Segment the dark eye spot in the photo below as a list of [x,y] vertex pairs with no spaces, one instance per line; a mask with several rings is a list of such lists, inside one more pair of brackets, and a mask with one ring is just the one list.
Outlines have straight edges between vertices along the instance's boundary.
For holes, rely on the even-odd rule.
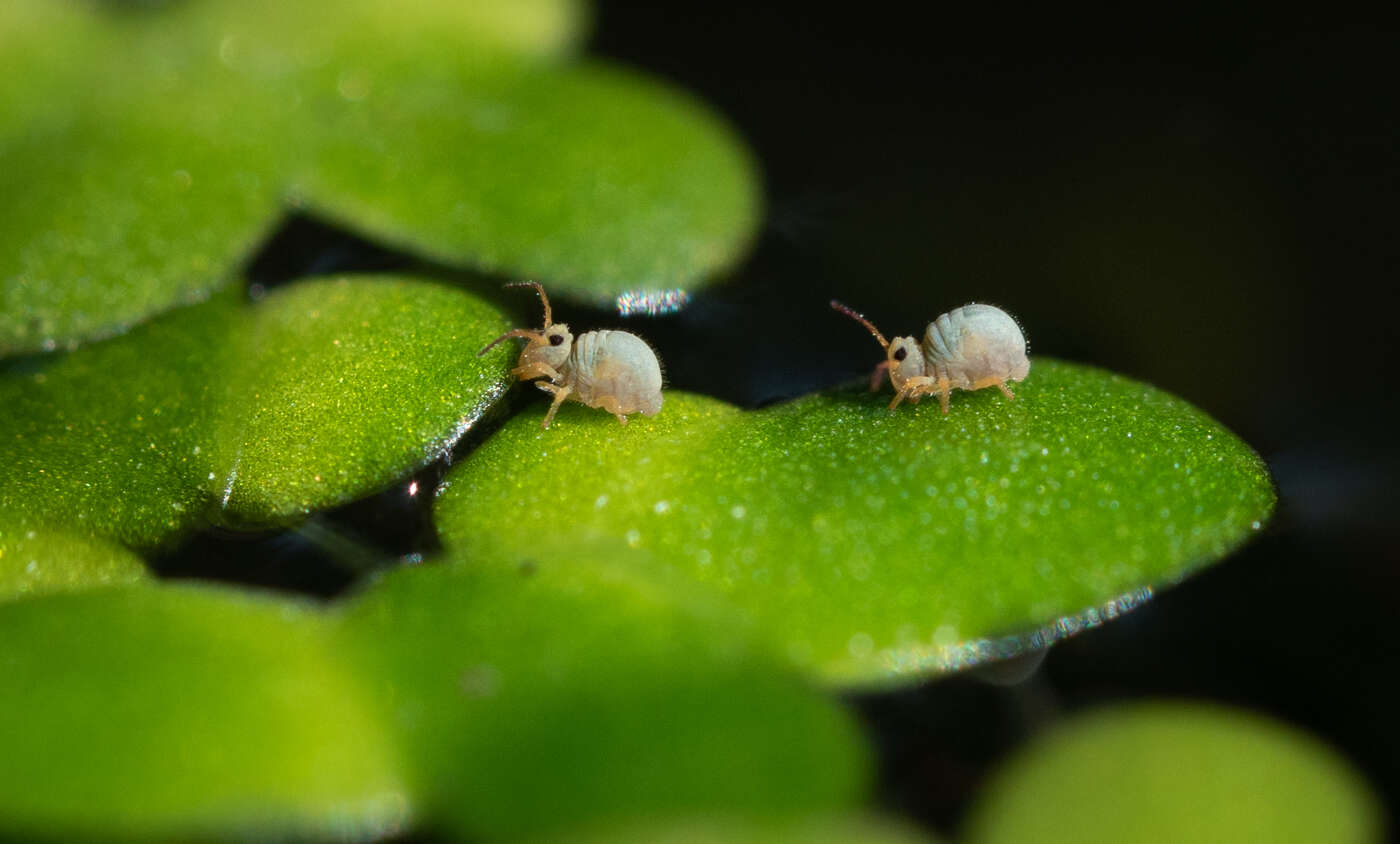
[[893,356],[896,361],[903,361],[907,356],[908,352],[906,348],[901,346],[894,352]]
[[564,336],[557,334],[549,336],[549,341],[552,346],[558,346],[562,344],[564,340]]

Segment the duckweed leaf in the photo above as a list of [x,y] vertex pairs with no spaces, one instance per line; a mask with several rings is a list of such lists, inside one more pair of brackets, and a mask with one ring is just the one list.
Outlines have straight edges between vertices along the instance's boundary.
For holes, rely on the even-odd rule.
[[229,386],[220,405],[221,424],[214,477],[205,492],[220,499],[224,519],[262,524],[286,520],[375,491],[439,455],[469,429],[509,386],[505,372],[512,351],[504,345],[479,358],[476,354],[485,344],[511,327],[499,312],[479,298],[440,285],[387,277],[307,281],[277,291],[251,310],[256,316],[242,333],[238,369],[226,379]]
[[0,540],[0,551],[32,530],[49,537],[57,532],[104,537],[135,548],[151,548],[184,526],[205,507],[204,483],[215,412],[215,386],[231,364],[226,355],[244,310],[237,298],[226,291],[210,303],[181,310],[120,337],[44,362],[35,371],[0,374],[0,467],[0,522],[18,528]]
[[[45,537],[94,542],[94,552],[73,557],[70,571],[48,570],[55,583],[75,583],[102,573],[113,558],[100,539],[139,549],[150,549],[203,522],[259,527],[291,521],[308,512],[371,493],[433,459],[479,419],[506,387],[506,347],[478,359],[475,351],[509,326],[493,307],[463,291],[396,276],[310,280],[280,289],[258,303],[245,303],[230,289],[208,303],[178,311],[123,336],[0,377],[0,467],[0,573],[16,584]],[[51,548],[44,558],[62,567]]]
[[1379,806],[1367,785],[1341,758],[1313,738],[1260,717],[1206,705],[1157,702],[1101,710],[1064,725],[1018,753],[993,777],[973,810],[964,839],[971,844],[1035,841],[1046,843],[1220,841],[1281,844],[1323,841],[1357,844],[1382,841]]
[[529,840],[603,820],[732,812],[765,819],[846,808],[862,795],[866,777],[865,759],[853,725],[839,708],[791,676],[729,627],[725,618],[692,611],[641,581],[609,572],[604,559],[536,555],[520,568],[488,569],[457,565],[399,569],[349,606],[344,616],[345,652],[363,659],[368,676],[381,678],[374,694],[391,706],[391,717],[420,776],[426,805],[443,814],[456,832],[473,840]]
[[[447,86],[397,89],[370,97],[356,108],[340,108],[323,123],[329,129],[297,189],[314,211],[385,240],[448,262],[546,281],[551,292],[608,305],[626,290],[645,293],[697,287],[738,259],[758,218],[758,201],[752,165],[742,145],[721,121],[683,93],[632,72],[593,63],[571,68],[505,77],[464,90]],[[393,135],[375,128],[393,124]]]
[[333,659],[334,641],[321,614],[295,603],[211,588],[146,586],[46,597],[0,605],[0,664],[6,668],[0,696],[0,811],[8,835],[42,834],[47,837],[204,840],[215,836],[265,838],[274,833],[362,839],[393,831],[409,811],[397,749],[371,708],[359,679]]
[[0,353],[44,349],[115,333],[151,315],[200,300],[236,276],[242,262],[278,221],[283,178],[275,138],[230,125],[228,116],[257,108],[242,88],[221,77],[197,87],[117,73],[90,91],[56,93],[68,108],[15,124],[0,119],[0,274]]
[[[549,60],[573,48],[585,15],[571,0],[468,3],[422,0],[409,4],[195,0],[124,15],[46,11],[25,0],[0,21],[11,27],[0,44],[18,46],[0,61],[0,197],[0,354],[51,349],[118,332],[151,315],[198,300],[233,278],[288,205],[304,205],[360,231],[461,266],[557,282],[558,291],[603,302],[628,291],[645,293],[697,286],[733,261],[745,246],[757,217],[756,189],[746,152],[721,121],[679,93],[636,74],[590,65],[571,68]],[[27,88],[8,80],[43,80]]]
[[82,13],[76,5],[18,1],[0,18],[3,80],[0,86],[0,251],[0,354],[48,349],[114,333],[149,316],[197,300],[237,276],[241,264],[279,220],[293,165],[316,156],[314,115],[300,104],[318,91],[353,90],[357,80],[378,74],[406,86],[445,67],[470,77],[514,67],[526,56],[544,57],[570,48],[581,26],[582,10],[573,0],[457,3],[435,0],[408,3],[193,0],[129,14]]
[[1013,403],[990,391],[958,394],[948,417],[933,403],[887,411],[888,396],[837,390],[761,411],[743,412],[713,400],[671,392],[660,415],[621,427],[607,415],[571,404],[548,432],[538,429],[543,407],[514,419],[450,474],[436,510],[444,542],[467,549],[473,563],[511,566],[526,558],[590,558],[589,548],[633,562],[638,574],[737,606],[793,659],[831,682],[862,685],[942,671],[1033,647],[1115,615],[1147,594],[1230,552],[1267,518],[1275,499],[1269,477],[1258,456],[1225,429],[1184,402],[1149,386],[1087,367],[1039,358]]

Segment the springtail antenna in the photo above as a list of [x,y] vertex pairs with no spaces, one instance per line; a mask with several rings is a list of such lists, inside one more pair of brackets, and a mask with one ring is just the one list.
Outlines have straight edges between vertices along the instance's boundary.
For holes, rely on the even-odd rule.
[[507,283],[504,287],[533,287],[537,292],[542,302],[544,311],[544,328],[547,329],[553,324],[552,319],[550,303],[541,284],[537,282],[526,281],[522,282]]
[[862,315],[858,313],[849,307],[833,299],[829,302],[832,308],[856,320],[865,326],[883,347],[888,348],[889,343],[873,324]]
[[514,337],[518,337],[543,342],[543,336],[541,333],[523,329],[515,329],[504,334],[497,338],[477,353],[478,357],[482,356],[491,349],[505,340]]

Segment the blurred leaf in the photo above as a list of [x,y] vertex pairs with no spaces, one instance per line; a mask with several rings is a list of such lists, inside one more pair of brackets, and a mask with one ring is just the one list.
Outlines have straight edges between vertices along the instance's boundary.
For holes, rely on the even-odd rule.
[[0,601],[15,597],[31,597],[76,589],[136,582],[146,578],[145,565],[140,557],[116,543],[69,533],[59,529],[34,529],[6,522],[9,517],[0,517]]
[[661,819],[644,822],[605,824],[580,830],[573,830],[557,839],[547,840],[577,844],[713,844],[854,844],[861,841],[870,844],[935,844],[937,839],[907,824],[880,816],[851,814],[847,815],[816,815],[781,821],[760,821],[722,817]]
[[0,604],[0,662],[6,673],[0,691],[0,809],[6,834],[146,840],[150,838],[266,837],[273,831],[360,839],[391,832],[407,820],[409,808],[395,746],[369,707],[359,680],[332,660],[334,643],[320,614],[292,602],[207,588],[165,586],[103,590]]
[[543,554],[518,568],[491,570],[463,564],[398,570],[350,605],[344,617],[345,652],[364,659],[367,676],[381,678],[372,693],[387,704],[422,781],[426,804],[446,816],[455,831],[474,840],[529,839],[605,820],[732,812],[766,819],[845,808],[861,796],[865,783],[865,759],[854,727],[837,706],[793,679],[729,627],[726,619],[692,611],[623,572],[609,572],[604,561]]
[[[0,125],[0,252],[4,282],[0,292],[0,353],[51,348],[114,333],[153,314],[197,301],[236,275],[240,264],[278,221],[280,181],[268,150],[222,124],[206,107],[188,101],[188,91],[175,91],[158,107],[142,102],[76,99],[71,113],[17,126]],[[232,111],[243,112],[242,104],[226,96],[221,102]]]
[[450,87],[402,87],[370,95],[359,107],[338,107],[321,122],[327,130],[298,189],[314,211],[377,237],[452,263],[547,281],[551,293],[608,305],[625,291],[657,292],[698,287],[739,257],[759,216],[753,165],[739,140],[699,102],[634,72],[586,63],[569,69],[505,77],[467,90]]
[[970,844],[1130,842],[1140,844],[1198,841],[1279,844],[1328,841],[1342,844],[1381,841],[1380,809],[1366,784],[1340,757],[1311,737],[1261,717],[1199,704],[1147,703],[1104,709],[1070,722],[1018,752],[989,782],[972,812],[964,840]]
[[956,394],[951,415],[942,416],[936,402],[887,411],[889,396],[838,390],[748,414],[703,397],[670,392],[660,415],[621,427],[608,415],[569,404],[548,432],[538,428],[542,408],[514,419],[450,474],[436,511],[444,542],[465,549],[474,563],[510,568],[523,559],[614,556],[664,587],[735,605],[791,658],[830,682],[864,685],[943,671],[1048,643],[1070,631],[1113,617],[1148,594],[1142,589],[1170,583],[1231,551],[1269,516],[1275,497],[1263,463],[1245,444],[1188,404],[1141,383],[1090,368],[1039,358],[1013,403],[990,391]]
[[[506,347],[478,359],[475,351],[509,326],[491,305],[459,290],[396,276],[311,280],[278,290],[258,304],[243,304],[231,289],[209,303],[178,311],[125,335],[40,364],[34,371],[0,374],[0,467],[0,584],[24,584],[29,561],[42,554],[51,583],[106,582],[114,551],[95,539],[109,539],[136,549],[152,548],[202,522],[262,527],[294,521],[305,513],[372,493],[433,459],[479,419],[506,387]],[[70,548],[91,548],[66,561],[41,544],[64,537]]]
[[351,228],[465,267],[556,281],[559,292],[603,302],[625,292],[695,287],[736,259],[758,218],[756,190],[747,153],[720,120],[689,98],[636,74],[588,65],[570,69],[547,60],[572,50],[584,21],[580,5],[566,0],[461,3],[421,0],[408,4],[196,0],[123,13],[57,14],[25,0],[1,17],[0,46],[16,45],[0,62],[10,79],[42,79],[31,87],[0,83],[0,354],[51,349],[119,332],[148,316],[203,298],[235,276],[287,206],[306,204]]

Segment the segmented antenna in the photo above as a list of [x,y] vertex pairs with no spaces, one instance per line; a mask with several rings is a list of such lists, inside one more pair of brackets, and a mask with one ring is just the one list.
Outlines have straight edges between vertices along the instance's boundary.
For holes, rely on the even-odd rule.
[[886,339],[871,322],[862,315],[845,305],[833,299],[829,302],[832,308],[856,320],[865,326],[883,347],[888,348],[889,344]]
[[541,284],[537,282],[526,281],[522,282],[507,283],[504,287],[533,287],[537,292],[542,302],[544,310],[544,329],[546,330],[553,324],[552,319],[550,303]]
[[477,353],[478,357],[482,356],[492,348],[507,339],[514,337],[519,337],[544,343],[544,339],[541,333],[523,329],[515,329],[504,334],[497,338]]

